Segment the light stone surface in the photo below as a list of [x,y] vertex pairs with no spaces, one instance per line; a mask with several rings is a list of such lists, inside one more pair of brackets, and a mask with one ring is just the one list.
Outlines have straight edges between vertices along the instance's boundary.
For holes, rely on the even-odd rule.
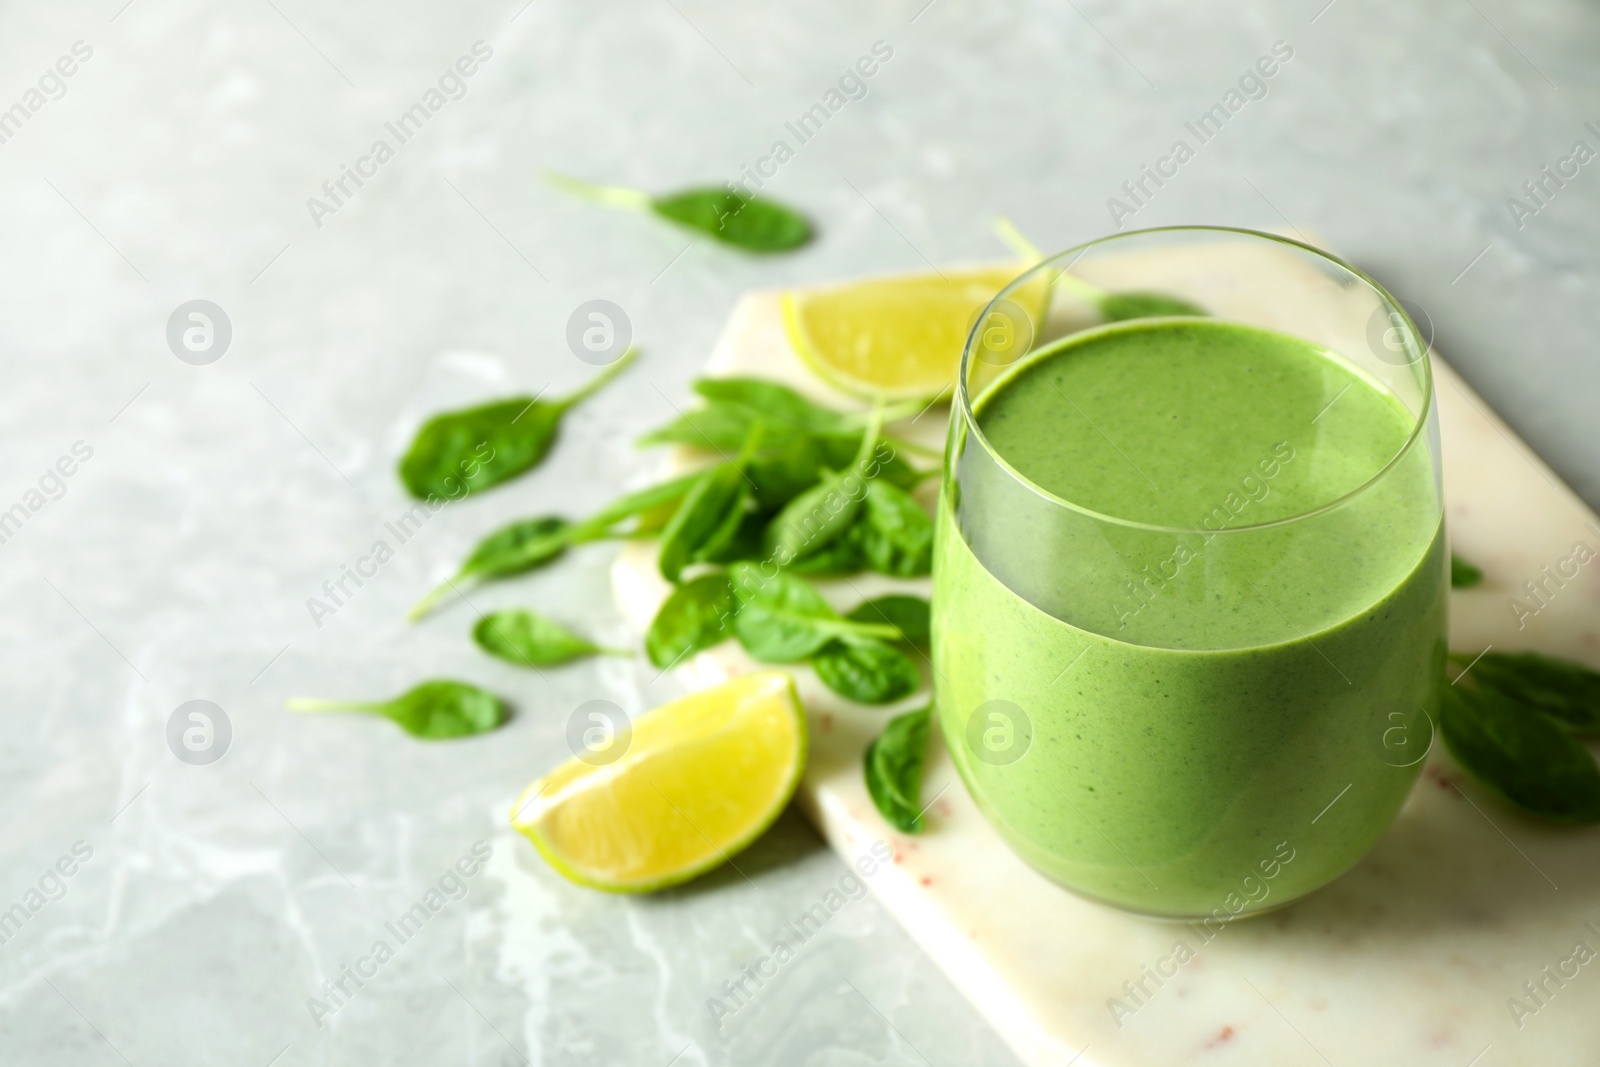
[[[0,544],[5,735],[0,764],[0,910],[23,901],[77,841],[93,855],[0,949],[0,1062],[23,1064],[943,1064],[1016,1063],[1006,1045],[873,897],[851,903],[722,1030],[705,1002],[844,873],[803,821],[790,815],[732,871],[656,899],[615,899],[568,887],[505,830],[504,808],[526,781],[565,755],[565,718],[581,701],[604,696],[634,712],[682,692],[679,680],[619,662],[528,675],[483,659],[468,643],[465,605],[409,628],[400,613],[488,527],[531,512],[584,513],[654,469],[628,442],[679,406],[742,291],[995,255],[989,219],[1003,210],[1042,245],[1061,248],[1113,228],[1106,202],[1281,39],[1295,55],[1128,223],[1206,222],[1313,229],[1427,311],[1462,375],[1590,503],[1600,500],[1591,429],[1600,368],[1591,357],[1600,213],[1591,163],[1519,228],[1505,202],[1600,120],[1598,14],[1590,4],[1308,2],[716,4],[703,0],[317,5],[303,1],[96,0],[0,10],[0,113],[19,102],[78,40],[93,52],[0,146],[0,512],[21,501],[80,440],[93,456]],[[597,296],[624,306],[647,353],[634,372],[572,418],[548,466],[522,482],[439,514],[402,547],[383,526],[407,510],[391,466],[427,411],[514,390],[569,389],[590,374],[563,341],[571,310]],[[799,255],[754,261],[650,221],[570,202],[537,182],[542,167],[655,189],[739,176],[878,39],[894,56],[779,172],[769,188],[817,218],[822,239]],[[385,696],[433,673],[467,676],[513,697],[519,714],[505,730],[472,741],[423,746],[380,721],[286,716],[286,696]],[[488,865],[320,1029],[305,1004],[481,839],[494,849]],[[479,607],[533,604],[612,641],[629,638],[606,587],[612,550],[596,546],[545,573],[474,596]],[[360,157],[480,39],[494,54],[336,213],[314,224],[306,200]],[[205,367],[178,361],[165,340],[172,311],[194,298],[214,301],[232,321],[231,347]],[[189,766],[166,747],[168,716],[195,698],[225,709],[233,740],[220,762]],[[306,602],[383,537],[395,556],[318,627]],[[1534,543],[1524,469],[1487,504]],[[1528,1027],[1591,1010],[1597,993],[1580,982]],[[1486,541],[1483,562],[1510,580],[1525,557]],[[1505,1011],[1489,997],[1452,1006],[1464,1025]],[[1333,1040],[1319,1043],[1334,1064],[1361,1060]],[[1521,890],[1534,910],[1543,886],[1529,874]],[[1543,944],[1526,946],[1528,964],[1555,960]]]

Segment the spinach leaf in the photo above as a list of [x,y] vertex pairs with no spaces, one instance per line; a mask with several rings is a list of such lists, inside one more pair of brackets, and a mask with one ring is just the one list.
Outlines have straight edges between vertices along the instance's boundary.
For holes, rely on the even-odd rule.
[[1600,767],[1586,749],[1544,716],[1533,713],[1495,689],[1470,689],[1462,685],[1445,686],[1445,699],[1441,719],[1441,732],[1452,755],[1460,765],[1513,804],[1531,814],[1561,823],[1586,824],[1600,822]]
[[739,408],[768,421],[785,424],[813,433],[847,433],[864,425],[858,419],[853,427],[849,416],[818,405],[787,386],[767,379],[730,377],[698,379],[693,386],[696,392],[710,402],[712,406]]
[[749,497],[750,489],[740,462],[721,463],[703,472],[690,489],[662,533],[658,568],[663,577],[676,583],[684,568],[691,563],[714,555],[729,544],[737,534]]
[[[681,413],[671,422],[640,437],[636,443],[642,447],[670,444],[677,444],[723,452],[730,452],[739,448],[753,427],[763,419],[756,413],[739,405],[715,403]],[[769,442],[800,435],[791,427],[773,425],[766,436]]]
[[715,559],[729,549],[741,532],[752,495],[752,487],[745,468],[759,447],[766,427],[759,423],[751,428],[735,461],[719,464],[705,471],[694,481],[662,533],[658,568],[662,576],[675,583],[688,563]]
[[[680,415],[674,421],[639,438],[640,446],[677,444],[724,453],[736,451],[758,423],[764,426],[763,445],[752,460],[752,475],[762,507],[778,507],[818,480],[825,470],[848,467],[861,449],[863,437],[862,430],[809,431],[739,405],[720,401]],[[898,448],[913,448],[909,443],[886,438],[880,442],[862,471],[868,476],[908,489],[939,473],[937,467],[919,472],[898,454]]]
[[791,574],[810,576],[832,576],[857,573],[865,568],[865,559],[860,551],[859,521],[831,544],[826,547],[791,561],[784,569]]
[[739,524],[732,537],[717,545],[707,547],[696,555],[702,562],[726,564],[741,560],[756,561],[764,558],[763,536],[768,519],[758,511],[744,511],[739,517]]
[[[696,380],[693,386],[696,392],[713,404],[740,406],[768,421],[785,424],[817,434],[857,434],[875,418],[871,409],[842,412],[822,406],[785,385],[769,379],[745,377],[709,377]],[[884,406],[877,420],[885,424],[920,414],[934,401],[933,397],[908,399]]]
[[898,700],[912,693],[921,685],[922,677],[914,663],[898,649],[877,640],[853,639],[831,641],[811,659],[811,664],[824,684],[841,696],[864,704],[885,704]]
[[422,618],[450,594],[491,580],[516,575],[541,566],[558,558],[575,539],[592,539],[588,534],[559,517],[548,516],[515,521],[495,531],[480,541],[454,575],[428,592],[408,613],[407,618],[412,621]]
[[931,720],[932,704],[890,719],[883,731],[867,748],[864,757],[864,772],[867,789],[877,810],[889,824],[904,833],[912,834],[921,833],[926,825],[919,799]]
[[401,481],[414,498],[456,499],[491,487],[518,476],[539,463],[549,451],[565,413],[605,385],[636,358],[636,350],[629,350],[583,387],[562,399],[547,401],[533,397],[521,396],[433,416],[420,428],[398,468]]
[[851,529],[860,510],[865,487],[861,474],[852,467],[839,471],[827,471],[813,487],[802,492],[785,505],[768,526],[765,541],[766,550],[782,565],[824,550]]
[[737,553],[740,538],[748,529],[746,521],[750,514],[748,506],[752,493],[747,479],[742,479],[733,503],[725,510],[722,521],[711,530],[694,554],[695,561],[708,561],[722,559],[732,553]]
[[793,498],[772,521],[766,534],[766,547],[776,561],[784,567],[796,559],[824,550],[846,533],[854,524],[867,488],[865,469],[879,442],[884,406],[881,400],[873,409],[856,454],[846,468],[824,471],[816,485]]
[[[885,456],[876,456],[867,466],[865,473],[874,480],[909,491],[930,478],[935,478],[941,473],[937,467],[920,470],[913,467],[897,454],[891,453]],[[880,442],[880,453],[888,446],[887,442]]]
[[837,619],[837,615],[816,590],[800,578],[779,572],[770,577],[763,577],[755,563],[736,563],[728,571],[738,608],[733,620],[733,629],[743,647],[758,661],[772,663],[799,662],[820,650],[834,636],[817,626],[818,622]]
[[867,484],[861,520],[861,547],[865,559],[875,571],[897,577],[914,577],[930,574],[934,533],[931,521],[922,507],[903,490],[887,483],[873,481]]
[[1456,554],[1452,552],[1451,557],[1450,579],[1452,588],[1471,588],[1480,584],[1484,576],[1482,570]]
[[546,178],[553,185],[581,198],[613,207],[650,212],[746,251],[760,253],[788,251],[806,244],[812,238],[812,228],[806,217],[771,199],[741,196],[728,187],[696,187],[658,197],[630,188],[599,186],[547,171]]
[[864,602],[847,614],[846,619],[866,623],[892,625],[899,633],[898,640],[920,647],[926,647],[931,643],[930,602],[924,598],[902,594],[891,594]]
[[728,636],[730,623],[737,607],[729,577],[724,572],[704,575],[677,587],[659,609],[645,636],[645,649],[652,664],[663,670],[702,650],[718,644]]
[[626,650],[603,648],[581,637],[554,621],[526,610],[506,610],[483,615],[472,630],[473,639],[485,652],[519,666],[556,666],[584,657],[601,654],[628,656],[632,654]]
[[[914,469],[899,455],[893,442],[886,438],[878,441],[874,447],[866,451],[867,458],[862,462],[860,469],[867,478],[890,483],[909,490],[927,478],[935,476],[939,473],[937,467],[922,472]],[[862,435],[824,435],[818,439],[825,453],[826,465],[833,468],[845,467],[864,451],[862,447]]]
[[512,577],[555,560],[571,545],[617,536],[614,527],[634,516],[640,520],[636,533],[653,531],[647,521],[653,512],[674,504],[686,493],[699,474],[681,477],[625,495],[584,521],[574,524],[555,515],[514,521],[482,539],[452,577],[432,590],[408,612],[407,618],[414,621],[428,614],[438,603],[453,592],[498,579]]
[[489,576],[509,576],[541,565],[561,554],[574,536],[576,528],[560,517],[549,516],[515,521],[488,535],[473,550],[459,568],[457,578]]
[[432,740],[468,736],[492,730],[506,720],[507,710],[503,702],[493,694],[467,683],[445,679],[434,679],[422,683],[390,701],[378,702],[357,702],[309,699],[290,700],[285,705],[288,710],[300,712],[347,711],[374,714],[390,718],[412,736]]
[[826,469],[824,448],[814,435],[796,433],[785,438],[771,447],[765,448],[754,457],[747,470],[754,487],[754,500],[759,509],[770,512],[779,509],[805,490],[816,484]]
[[751,657],[766,663],[790,663],[808,659],[834,638],[895,638],[899,632],[891,626],[859,623],[842,619],[812,586],[799,577],[778,570],[771,576],[763,576],[759,565],[745,562],[733,564],[728,573],[739,608],[733,618],[733,631]]
[[[1600,734],[1600,674],[1578,663],[1530,652],[1508,653],[1489,652],[1471,662],[1470,676],[1482,687],[1495,690],[1512,700],[1522,703],[1548,716],[1562,729],[1575,734]],[[1458,662],[1466,660],[1465,656],[1454,656]]]
[[697,230],[723,242],[750,252],[767,253],[790,251],[808,243],[814,234],[810,222],[798,212],[771,199],[741,196],[724,187],[699,187],[652,199],[651,207],[659,215],[683,226]]

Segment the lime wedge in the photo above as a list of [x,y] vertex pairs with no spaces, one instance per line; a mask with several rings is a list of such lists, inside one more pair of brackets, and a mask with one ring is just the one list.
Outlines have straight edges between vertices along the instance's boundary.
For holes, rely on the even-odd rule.
[[[892,400],[932,396],[949,391],[954,385],[963,345],[980,309],[1026,267],[1012,267],[885,278],[783,294],[782,305],[785,325],[792,346],[813,371],[837,387],[855,395]],[[1049,290],[1042,282],[1020,290],[1010,298],[1038,325]]]
[[647,892],[678,884],[713,869],[752,843],[778,816],[798,785],[807,752],[804,714],[789,674],[760,671],[690,695],[641,715],[631,728],[612,731],[605,749],[583,752],[528,786],[511,812],[512,823],[560,874],[577,883],[612,892]]

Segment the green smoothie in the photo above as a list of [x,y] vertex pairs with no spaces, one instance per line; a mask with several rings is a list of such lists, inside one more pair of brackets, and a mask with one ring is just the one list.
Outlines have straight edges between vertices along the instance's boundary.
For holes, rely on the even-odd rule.
[[1396,815],[1419,769],[1437,712],[1445,637],[1446,563],[1437,475],[1416,417],[1391,391],[1334,353],[1281,333],[1206,318],[1125,322],[1067,337],[1000,373],[973,403],[971,424],[957,411],[938,519],[934,606],[935,687],[942,728],[965,782],[990,820],[1027,862],[1074,891],[1150,915],[1224,918],[1279,905],[1327,883],[1362,856]]

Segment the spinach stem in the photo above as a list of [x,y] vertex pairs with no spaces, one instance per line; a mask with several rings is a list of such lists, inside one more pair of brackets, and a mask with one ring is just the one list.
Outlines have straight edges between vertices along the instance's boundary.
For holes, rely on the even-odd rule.
[[757,454],[761,440],[765,434],[767,427],[766,423],[759,419],[751,425],[747,433],[739,454],[735,461],[741,470],[747,467]]
[[416,622],[433,611],[436,606],[453,592],[456,592],[468,581],[458,574],[429,590],[408,612],[405,617],[408,622]]
[[567,546],[590,543],[605,540],[625,540],[628,536],[613,532],[611,525],[602,525],[591,520],[586,521],[569,526],[566,541]]
[[[415,622],[429,614],[438,604],[452,593],[476,587],[481,582],[471,574],[459,572],[433,588],[410,609],[405,617],[408,622]],[[592,519],[569,526],[564,532],[563,539],[567,546],[609,539],[625,539],[624,535],[613,534],[609,523],[603,525]]]
[[878,444],[884,420],[885,403],[881,397],[875,401],[867,422],[857,454],[852,462],[852,466],[859,468],[863,466]]
[[[882,420],[886,424],[897,422],[921,412],[942,398],[945,394],[909,399],[885,405]],[[842,424],[846,426],[864,425],[870,420],[872,413],[870,408],[866,411],[844,413],[840,416]]]
[[877,624],[859,623],[847,620],[813,620],[817,629],[844,637],[855,636],[884,638],[893,641],[903,640],[902,632],[896,627],[888,624]]
[[654,199],[643,191],[625,187],[600,185],[579,180],[547,169],[542,173],[546,182],[558,189],[584,200],[615,208],[642,211],[650,210]]
[[650,509],[681,499],[698,478],[701,472],[695,472],[627,494],[603,508],[588,519],[576,525],[583,539],[593,540],[598,538],[589,536],[589,530],[605,530],[616,523]]
[[[847,426],[862,425],[864,429],[871,427],[874,419],[878,420],[879,428],[897,422],[926,410],[941,398],[937,397],[912,398],[892,404],[879,402],[867,411],[842,415],[842,423]],[[931,457],[943,455],[943,449],[922,445],[904,438],[880,432],[878,439],[873,440],[872,445],[879,439],[890,442],[895,448]],[[862,446],[868,455],[871,448],[864,433]]]
[[997,215],[994,224],[995,233],[1018,257],[1031,264],[1036,263],[1044,258],[1042,251],[1024,236],[1017,227],[1005,215]]
[[925,410],[934,403],[946,397],[947,392],[936,397],[912,398],[895,404],[886,406],[883,419],[886,424],[896,422]]
[[764,611],[779,620],[813,626],[818,631],[840,637],[875,637],[898,641],[903,640],[903,635],[899,628],[889,624],[870,624],[835,618],[823,618],[780,608],[764,607]]
[[367,703],[337,700],[306,698],[297,698],[286,701],[284,706],[287,710],[295,712],[316,712],[333,711],[378,713],[382,711],[387,705],[380,703]]
[[930,457],[942,457],[943,449],[925,445],[892,435],[884,435],[882,439],[897,448],[917,454]]
[[566,411],[591,396],[628,367],[637,357],[640,351],[636,348],[631,346],[613,362],[605,367],[586,384],[565,397],[551,402],[551,405],[561,411]]
[[[1036,264],[1045,258],[1041,250],[1030,242],[1006,216],[996,216],[994,228],[997,236],[1016,254],[1030,264]],[[1074,296],[1100,307],[1110,294],[1106,291],[1090,284],[1063,270],[1055,270],[1051,279],[1052,284],[1071,292]]]

